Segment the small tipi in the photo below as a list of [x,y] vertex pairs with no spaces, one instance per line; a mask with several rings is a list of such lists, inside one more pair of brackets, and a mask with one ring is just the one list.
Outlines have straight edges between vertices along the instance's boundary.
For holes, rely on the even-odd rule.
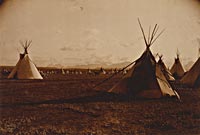
[[10,74],[9,73],[8,79],[43,79],[43,78],[37,69],[35,65],[31,59],[28,54],[28,49],[30,46],[32,41],[25,41],[25,43],[21,42],[20,42],[22,45],[24,49],[24,53],[22,55],[20,52],[20,58],[16,65]]
[[184,74],[185,72],[183,67],[181,63],[179,57],[179,53],[177,49],[177,58],[175,58],[175,61],[171,69],[170,70],[171,73],[176,80],[182,79],[181,78]]
[[[151,34],[151,37],[148,38],[148,41],[146,38],[142,27],[139,20],[138,20],[142,31],[146,46],[146,49],[140,58],[136,60],[134,65],[133,66],[119,83],[112,87],[109,91],[114,93],[123,94],[130,96],[148,98],[160,98],[164,96],[177,96],[179,99],[177,92],[172,89],[161,70],[161,65],[157,64],[155,59],[151,52],[150,47],[161,34],[162,32],[156,37],[155,37],[157,30],[158,32],[158,28],[157,23],[155,26]],[[150,36],[150,32],[149,35]]]
[[100,70],[100,74],[101,74],[105,75],[106,73],[106,72],[101,66]]
[[181,84],[182,83],[190,87],[196,88],[200,88],[200,56],[198,59],[191,68],[183,77],[181,80]]
[[170,72],[167,68],[165,64],[162,59],[163,55],[160,55],[159,58],[158,62],[157,62],[159,66],[160,64],[161,70],[168,81],[174,81],[175,80],[171,73]]

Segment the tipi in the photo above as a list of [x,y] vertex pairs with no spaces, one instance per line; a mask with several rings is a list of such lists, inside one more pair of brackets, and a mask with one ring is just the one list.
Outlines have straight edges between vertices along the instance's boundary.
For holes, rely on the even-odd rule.
[[179,58],[179,53],[177,49],[177,58],[175,58],[175,61],[171,69],[170,70],[170,71],[174,78],[178,80],[181,79],[181,78],[184,74],[185,72]]
[[182,83],[190,87],[196,88],[200,88],[200,56],[198,59],[191,68],[183,77],[181,80],[181,84]]
[[163,55],[160,55],[159,58],[158,62],[157,62],[159,66],[160,64],[161,70],[168,81],[174,81],[175,80],[171,73],[170,72],[167,68],[165,64],[162,59]]
[[138,20],[145,42],[146,46],[146,50],[145,50],[140,58],[136,60],[134,65],[133,66],[119,83],[112,87],[109,91],[114,93],[123,94],[130,96],[140,97],[147,98],[160,98],[164,96],[175,96],[179,97],[178,93],[172,89],[161,70],[161,65],[157,64],[155,59],[151,52],[150,47],[155,41],[162,33],[163,31],[156,37],[155,36],[158,30],[158,28],[157,23],[155,26],[151,34],[149,33],[148,41],[146,38],[143,29],[139,20]]
[[32,41],[25,41],[25,43],[21,42],[20,42],[22,45],[24,49],[24,53],[22,55],[20,52],[20,58],[16,65],[10,74],[9,73],[8,79],[43,79],[43,78],[37,69],[35,65],[31,59],[30,58],[28,54],[28,49],[30,46]]
[[100,73],[101,74],[105,75],[106,73],[106,72],[101,66]]

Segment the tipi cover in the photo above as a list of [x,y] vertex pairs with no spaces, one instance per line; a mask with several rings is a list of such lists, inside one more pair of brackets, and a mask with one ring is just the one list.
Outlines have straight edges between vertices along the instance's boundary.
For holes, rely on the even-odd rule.
[[28,54],[28,51],[27,50],[31,43],[31,41],[27,42],[26,40],[25,45],[23,44],[24,49],[24,53],[22,54],[20,54],[20,58],[16,65],[10,74],[9,73],[8,79],[43,79],[43,78],[40,74],[35,65],[31,59]]
[[[157,64],[155,59],[150,50],[150,48],[151,44],[155,41],[153,37],[147,39],[152,39],[148,41],[147,41],[145,36],[141,25],[139,21],[141,29],[142,30],[146,45],[146,49],[144,53],[142,55],[135,63],[125,76],[119,83],[112,87],[109,91],[110,92],[132,96],[148,98],[160,98],[164,96],[175,96],[179,97],[177,93],[172,89],[161,70],[161,66]],[[152,33],[153,36],[155,36],[155,32],[157,28],[156,24],[155,27]]]
[[159,57],[158,65],[160,65],[161,69],[161,70],[166,78],[166,79],[170,81],[174,81],[175,80],[171,73],[167,68],[165,64],[162,59],[162,55],[160,56]]
[[179,79],[183,76],[185,72],[179,58],[179,54],[177,52],[177,58],[175,58],[175,61],[170,71],[173,76],[175,79]]
[[185,84],[191,87],[198,88],[200,88],[200,58],[198,58],[198,59],[191,68],[183,77],[181,80],[181,83]]

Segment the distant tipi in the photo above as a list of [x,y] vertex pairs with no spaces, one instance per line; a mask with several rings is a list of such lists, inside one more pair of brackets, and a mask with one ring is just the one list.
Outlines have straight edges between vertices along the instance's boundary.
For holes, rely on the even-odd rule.
[[100,70],[100,74],[101,74],[105,75],[106,73],[106,72],[101,66]]
[[200,88],[200,56],[198,59],[191,68],[183,77],[181,80],[181,84],[182,83],[190,87],[196,88]]
[[185,72],[183,67],[181,63],[179,57],[179,53],[177,49],[177,58],[175,58],[175,61],[171,69],[170,70],[171,73],[176,80],[182,79],[181,78],[181,76],[182,78]]
[[140,58],[136,60],[134,65],[133,66],[124,77],[121,81],[111,88],[109,91],[114,93],[123,94],[130,96],[148,98],[160,98],[164,96],[175,96],[179,97],[178,93],[172,89],[170,85],[166,79],[162,71],[161,70],[161,65],[157,64],[155,59],[151,52],[150,47],[161,34],[163,31],[156,37],[155,37],[157,30],[158,32],[158,28],[157,23],[155,26],[151,34],[151,38],[150,36],[147,41],[142,27],[139,20],[138,19],[140,26],[145,41],[146,47],[146,49]]
[[35,65],[31,59],[28,54],[28,49],[30,46],[32,41],[25,41],[25,43],[21,42],[20,42],[22,45],[24,49],[24,53],[20,54],[20,58],[16,65],[10,74],[9,73],[8,79],[43,79],[43,78],[37,69]]

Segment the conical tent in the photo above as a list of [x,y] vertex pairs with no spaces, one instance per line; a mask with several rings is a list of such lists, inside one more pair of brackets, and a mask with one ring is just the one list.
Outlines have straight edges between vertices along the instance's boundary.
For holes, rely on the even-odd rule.
[[160,98],[164,96],[175,96],[179,97],[176,91],[173,90],[168,82],[165,77],[161,70],[161,66],[157,64],[155,59],[151,52],[150,47],[152,44],[159,36],[162,32],[155,38],[154,37],[158,29],[157,25],[155,25],[154,29],[151,35],[153,35],[147,39],[150,39],[147,41],[142,27],[140,23],[141,22],[139,22],[143,35],[146,45],[146,49],[142,55],[135,63],[133,66],[119,83],[112,87],[109,91],[110,92],[132,96],[148,98]]
[[20,54],[20,58],[16,65],[10,74],[9,73],[8,79],[43,79],[43,78],[40,74],[35,65],[31,59],[28,54],[28,48],[30,47],[31,41],[26,41],[24,45],[22,42],[22,45],[24,49],[24,53],[22,54]]
[[182,65],[180,61],[178,51],[177,53],[177,58],[175,58],[175,61],[171,69],[170,70],[170,71],[174,78],[178,80],[183,76],[185,72]]
[[181,83],[188,85],[187,86],[196,88],[200,88],[200,58],[198,58],[198,59],[191,68],[183,77],[181,80]]
[[101,67],[99,71],[100,76],[101,75],[103,75],[107,74],[105,70]]
[[160,65],[162,71],[166,79],[170,81],[174,81],[175,80],[171,73],[167,68],[165,64],[162,59],[162,55],[159,56],[158,65]]

